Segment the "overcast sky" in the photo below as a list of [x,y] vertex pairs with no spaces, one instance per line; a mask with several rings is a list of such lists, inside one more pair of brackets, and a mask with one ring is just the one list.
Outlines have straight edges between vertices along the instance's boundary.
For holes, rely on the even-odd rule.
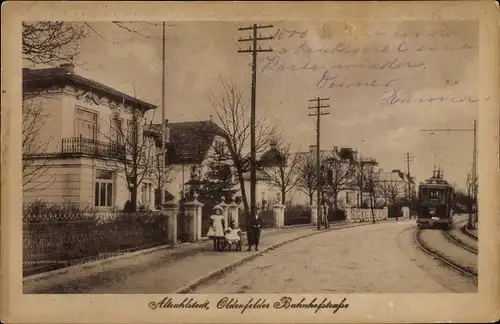
[[[475,22],[429,22],[394,22],[380,23],[368,22],[351,25],[338,22],[273,22],[274,28],[261,30],[262,36],[275,35],[277,39],[261,42],[263,48],[273,47],[274,53],[259,53],[257,93],[257,113],[277,122],[288,140],[292,141],[296,150],[305,150],[315,142],[315,118],[308,116],[308,100],[317,96],[329,97],[329,115],[322,117],[322,150],[335,146],[356,148],[362,155],[375,157],[385,170],[400,169],[406,171],[405,152],[412,153],[411,173],[420,181],[431,175],[434,164],[440,164],[445,169],[445,178],[463,187],[472,159],[472,132],[428,133],[419,130],[434,128],[470,128],[477,115],[477,63],[478,30]],[[238,37],[248,37],[248,32],[239,32],[237,27],[245,27],[247,23],[222,22],[176,23],[167,27],[166,46],[167,75],[166,98],[167,117],[170,121],[209,120],[211,107],[207,99],[210,92],[219,90],[219,78],[232,79],[244,90],[250,104],[251,55],[238,53]],[[108,23],[91,22],[94,31],[82,44],[81,64],[86,68],[76,68],[77,73],[131,94],[135,83],[137,97],[157,105],[161,105],[161,24],[140,22],[126,24],[134,33]]]

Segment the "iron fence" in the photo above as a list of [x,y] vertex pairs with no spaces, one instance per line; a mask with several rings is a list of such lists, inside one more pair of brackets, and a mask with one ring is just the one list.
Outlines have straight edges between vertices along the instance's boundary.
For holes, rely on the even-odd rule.
[[289,225],[310,224],[311,222],[311,212],[310,208],[297,206],[292,206],[294,207],[287,207],[285,210],[284,220],[284,224],[285,226]]
[[62,138],[61,154],[71,155],[80,154],[89,155],[97,157],[103,157],[119,159],[126,159],[126,150],[124,145],[118,143],[110,142],[103,142],[91,139],[80,137],[73,138]]
[[166,219],[159,212],[146,212],[142,213],[86,213],[29,215],[23,216],[23,272],[24,276],[108,257],[123,253],[166,244],[168,231]]

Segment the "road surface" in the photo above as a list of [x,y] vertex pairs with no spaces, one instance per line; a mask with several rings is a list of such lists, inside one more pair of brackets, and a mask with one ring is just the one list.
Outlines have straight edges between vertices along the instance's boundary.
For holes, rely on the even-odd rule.
[[417,249],[413,241],[413,234],[416,227],[414,219],[395,222],[384,222],[370,226],[357,227],[314,235],[280,247],[244,264],[222,277],[199,287],[194,293],[376,293],[422,293],[445,292],[472,292],[477,290],[476,284],[447,268]]

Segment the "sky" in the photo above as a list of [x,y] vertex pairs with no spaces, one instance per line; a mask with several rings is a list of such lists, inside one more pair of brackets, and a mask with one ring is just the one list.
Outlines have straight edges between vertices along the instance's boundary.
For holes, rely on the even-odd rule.
[[[420,130],[440,128],[471,128],[477,116],[478,27],[476,22],[462,21],[377,22],[367,21],[347,24],[341,21],[271,22],[274,27],[260,30],[262,36],[274,35],[274,39],[259,42],[263,48],[273,48],[273,53],[258,53],[257,98],[257,114],[277,123],[285,137],[296,151],[303,151],[316,142],[316,119],[308,116],[309,100],[318,97],[329,98],[327,112],[321,119],[321,149],[329,149],[334,146],[356,148],[362,155],[376,158],[384,170],[400,169],[406,171],[406,153],[412,153],[411,172],[420,182],[429,177],[436,163],[444,169],[444,177],[462,188],[472,164],[473,133],[469,131],[455,132],[424,132]],[[209,94],[220,92],[220,78],[234,81],[250,103],[251,55],[237,52],[242,45],[245,50],[248,43],[237,42],[239,37],[246,38],[250,33],[237,30],[250,24],[243,22],[176,22],[166,26],[166,117],[173,122],[211,119],[212,109],[208,100]],[[108,22],[89,22],[92,31],[81,44],[81,54],[75,72],[125,92],[157,105],[161,106],[162,56],[161,23],[145,22],[124,23],[126,30]],[[158,122],[161,118],[160,107],[154,116]]]

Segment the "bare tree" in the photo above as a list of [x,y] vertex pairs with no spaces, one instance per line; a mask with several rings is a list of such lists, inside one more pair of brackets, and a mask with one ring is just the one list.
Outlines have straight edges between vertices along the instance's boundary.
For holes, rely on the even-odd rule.
[[355,174],[353,180],[352,186],[358,188],[360,197],[358,204],[358,207],[361,207],[363,205],[363,201],[364,193],[368,192],[366,185],[366,176],[367,170],[371,167],[378,165],[377,161],[371,158],[366,158],[361,155],[355,163]]
[[263,172],[266,178],[270,183],[273,186],[280,190],[281,196],[281,204],[285,204],[288,193],[296,187],[298,183],[298,177],[297,166],[299,158],[298,158],[297,154],[293,153],[291,149],[291,143],[278,144],[276,139],[275,148],[277,152],[276,161],[272,165],[263,167]]
[[[476,174],[475,178],[472,173],[473,172],[468,172],[466,180],[466,186],[467,192],[469,199],[469,212],[472,216],[473,215],[477,214],[477,202],[478,182],[478,178]],[[469,225],[468,223],[469,228],[474,228],[472,217],[469,216]]]
[[75,22],[53,21],[41,21],[39,22],[22,22],[22,50],[23,58],[28,61],[35,64],[46,64],[50,65],[62,62],[74,62],[80,52],[79,46],[81,41],[89,34],[84,25]]
[[[246,214],[249,215],[249,205],[246,195],[244,174],[251,169],[250,146],[250,111],[242,92],[237,87],[233,81],[227,82],[221,79],[221,89],[220,93],[216,93],[212,92],[209,96],[209,100],[217,119],[217,123],[224,133],[225,138],[227,142],[227,149],[222,150],[215,148],[214,158],[222,162],[227,161],[231,163],[239,183],[243,202]],[[268,145],[272,136],[275,132],[276,126],[266,121],[266,118],[261,118],[256,121],[256,148],[257,154],[262,153]]]
[[338,195],[341,191],[346,190],[351,188],[356,175],[356,166],[353,160],[347,158],[343,158],[338,155],[338,151],[334,150],[329,156],[325,157],[323,163],[325,167],[327,175],[326,179],[326,183],[331,191],[333,199],[334,210],[338,209]]
[[475,198],[473,197],[477,194],[478,186],[478,180],[477,175],[475,179],[474,178],[471,172],[468,172],[466,180],[466,188],[468,193],[470,197]]
[[388,205],[388,203],[394,204],[399,196],[404,192],[403,184],[399,180],[393,179],[383,179],[385,180],[380,180],[380,185],[379,187],[380,193],[385,200],[385,205]]
[[377,197],[377,192],[379,192],[380,178],[380,171],[376,169],[375,165],[366,165],[364,171],[364,187],[369,195],[370,208],[372,216],[373,223],[375,223],[374,209],[374,205]]
[[41,180],[47,175],[52,161],[46,153],[48,145],[51,139],[43,140],[40,139],[40,132],[45,123],[45,119],[47,115],[43,110],[39,100],[34,98],[29,100],[23,100],[22,106],[22,183],[24,191],[42,190],[50,186],[54,180],[53,178]]
[[112,164],[116,167],[116,172],[126,180],[127,187],[131,195],[131,211],[136,212],[138,205],[138,190],[146,177],[150,177],[154,179],[154,174],[158,161],[158,157],[162,152],[157,148],[155,135],[150,133],[151,129],[152,121],[147,121],[146,111],[137,107],[131,107],[127,109],[129,119],[127,125],[124,124],[123,112],[113,105],[111,108],[112,112],[110,130],[108,134],[102,133],[110,142],[118,158],[118,163],[106,162]]
[[313,204],[314,195],[316,191],[316,159],[315,155],[311,152],[303,152],[297,154],[297,160],[296,164],[297,174],[297,189],[304,193],[308,196],[309,200],[309,205]]
[[[162,161],[163,163],[162,155],[159,149],[155,155],[154,153],[151,169],[150,167],[150,172],[155,182],[156,187],[160,190],[162,190],[162,185],[171,183],[173,179],[172,173],[174,168],[172,165],[165,165],[162,169]],[[160,197],[162,195],[157,195]],[[159,202],[160,204],[163,202]],[[156,193],[155,196],[156,198]]]

